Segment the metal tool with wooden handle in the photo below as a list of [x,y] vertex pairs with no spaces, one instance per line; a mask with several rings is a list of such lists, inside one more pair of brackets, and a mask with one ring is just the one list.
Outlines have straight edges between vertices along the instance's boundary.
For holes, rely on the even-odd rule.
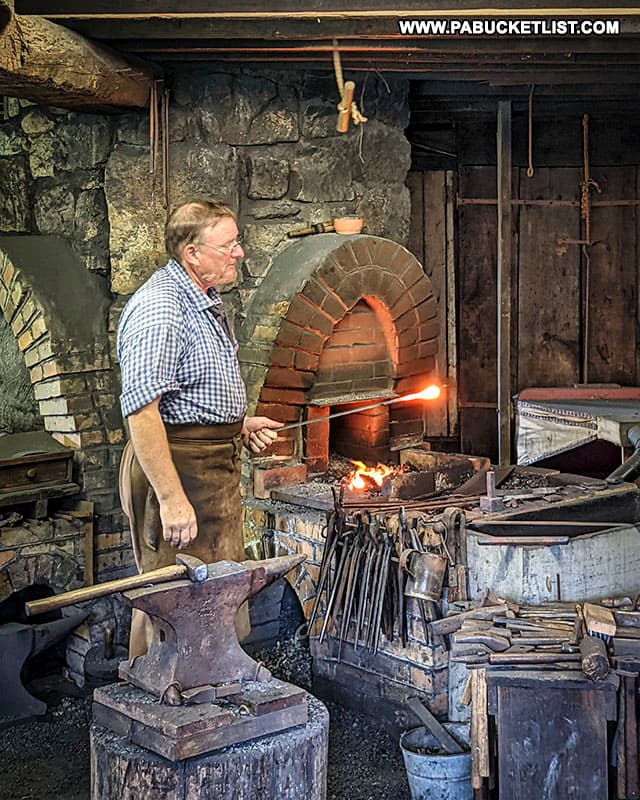
[[176,565],[164,567],[144,573],[81,588],[49,597],[24,603],[27,616],[33,616],[102,597],[112,593],[125,591],[145,586],[183,578],[188,578],[196,583],[206,580],[208,573],[208,565],[196,557],[185,554],[176,554]]
[[459,744],[435,717],[423,704],[417,696],[408,698],[407,703],[409,707],[427,729],[433,734],[444,753],[449,754],[458,754],[463,752],[463,748]]

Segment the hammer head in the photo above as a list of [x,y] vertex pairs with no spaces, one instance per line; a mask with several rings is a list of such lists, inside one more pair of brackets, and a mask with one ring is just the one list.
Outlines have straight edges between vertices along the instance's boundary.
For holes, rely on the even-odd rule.
[[185,566],[187,571],[187,575],[189,579],[195,582],[203,582],[208,576],[208,565],[204,562],[196,557],[191,555],[178,553],[176,556],[176,563]]

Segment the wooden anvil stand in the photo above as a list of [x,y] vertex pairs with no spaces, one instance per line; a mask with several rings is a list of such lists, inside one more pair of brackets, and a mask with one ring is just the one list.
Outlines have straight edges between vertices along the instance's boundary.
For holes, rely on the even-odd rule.
[[92,800],[181,800],[188,798],[225,800],[240,797],[322,800],[326,797],[328,715],[323,705],[302,689],[272,678],[271,673],[242,650],[235,635],[234,618],[239,606],[258,591],[299,564],[305,557],[289,556],[257,562],[220,562],[208,565],[205,574],[189,571],[189,578],[124,592],[132,606],[150,615],[154,637],[147,654],[120,665],[120,676],[127,682],[98,688],[94,695],[94,722],[91,732]]

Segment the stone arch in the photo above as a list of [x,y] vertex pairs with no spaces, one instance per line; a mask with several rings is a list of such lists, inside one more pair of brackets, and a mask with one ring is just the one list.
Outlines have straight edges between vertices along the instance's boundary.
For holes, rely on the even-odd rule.
[[[337,324],[359,300],[366,299],[386,324],[394,368],[393,392],[402,393],[424,387],[425,377],[434,373],[438,330],[437,305],[429,279],[420,264],[406,248],[390,240],[366,235],[346,236],[323,234],[300,241],[289,247],[276,258],[267,276],[254,295],[246,317],[239,329],[240,357],[248,390],[250,408],[288,422],[300,421],[308,402],[322,350]],[[291,456],[300,451],[300,443],[293,438],[280,442],[278,455]]]
[[3,569],[5,580],[0,587],[0,601],[6,599],[11,593],[24,589],[33,584],[44,584],[49,586],[57,593],[81,587],[84,581],[85,567],[78,559],[58,547],[50,546],[43,547],[34,546],[30,548],[28,553],[10,552],[4,554],[11,556],[3,565]]

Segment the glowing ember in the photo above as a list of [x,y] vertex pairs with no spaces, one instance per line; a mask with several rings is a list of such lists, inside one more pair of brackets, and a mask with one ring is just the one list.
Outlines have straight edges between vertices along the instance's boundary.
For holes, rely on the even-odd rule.
[[385,478],[397,471],[397,469],[380,463],[375,467],[368,467],[362,461],[352,460],[352,462],[357,468],[346,477],[346,487],[351,490],[363,489],[373,484],[380,489]]
[[428,400],[437,399],[441,393],[441,388],[437,385],[430,385],[420,392],[403,396],[400,400],[405,401],[409,401],[419,399]]

